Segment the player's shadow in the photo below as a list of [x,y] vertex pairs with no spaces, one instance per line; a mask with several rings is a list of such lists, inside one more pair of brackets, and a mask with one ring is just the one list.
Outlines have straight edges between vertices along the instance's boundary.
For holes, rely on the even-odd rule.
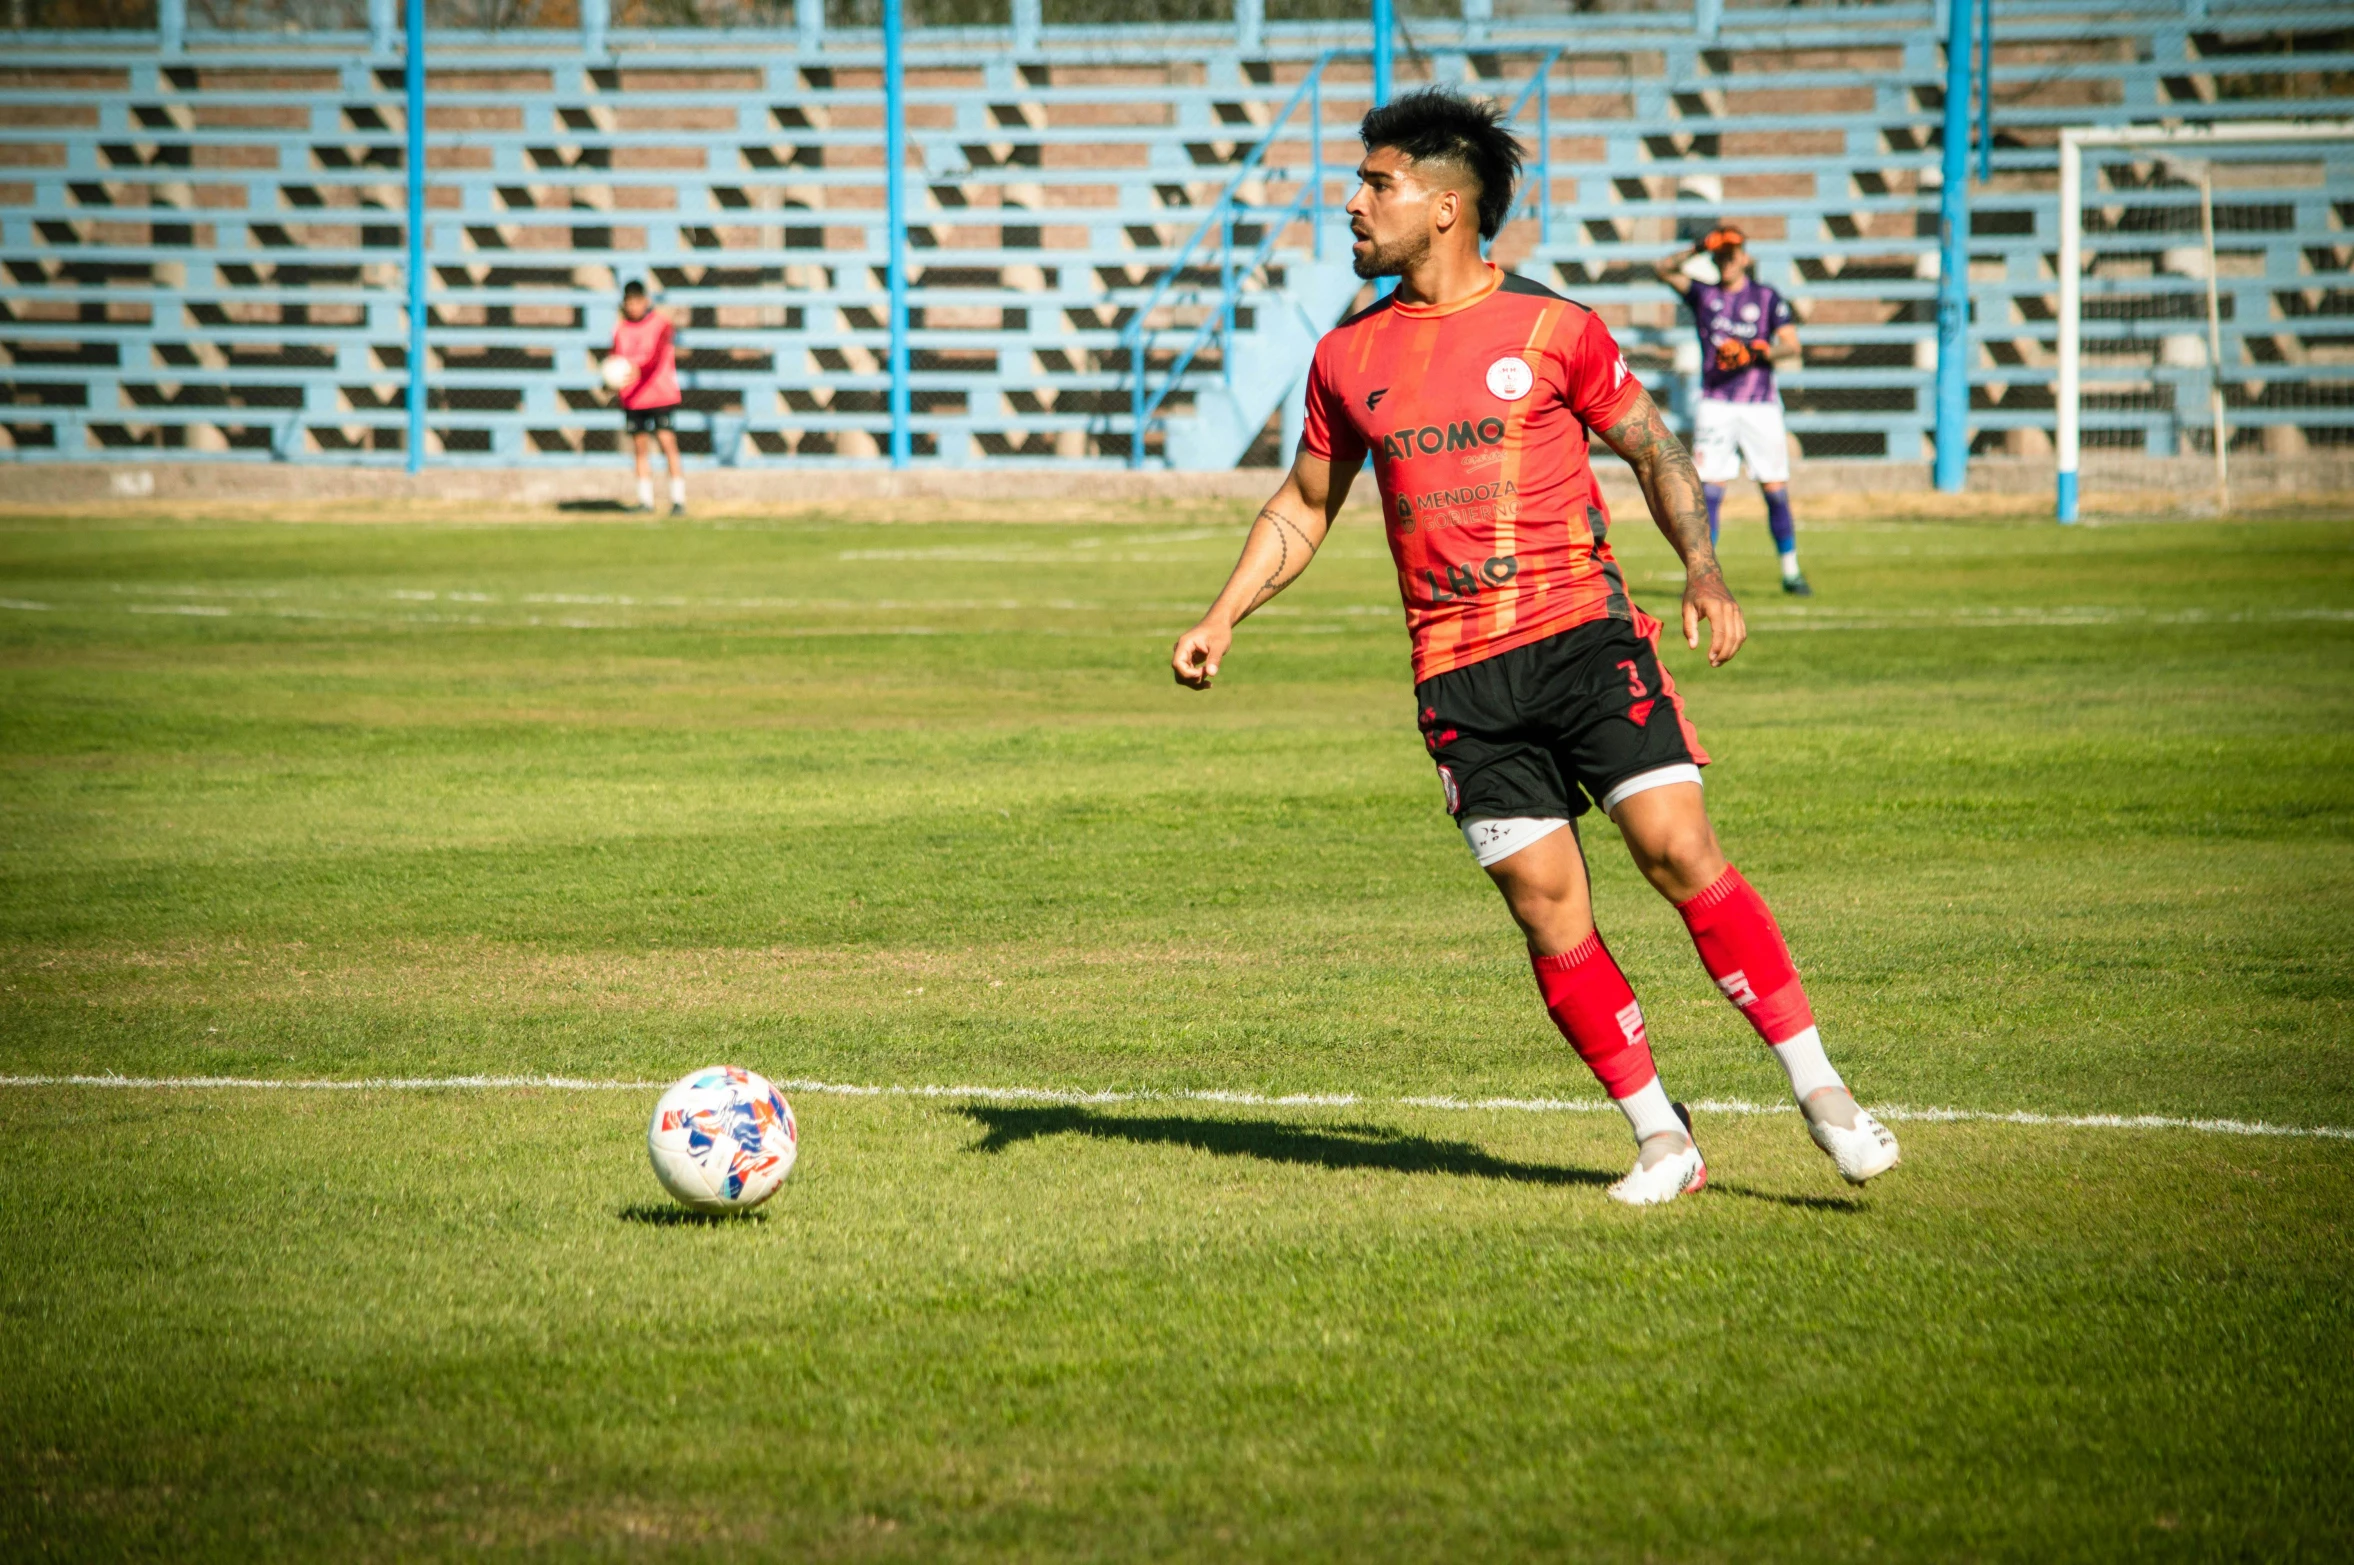
[[627,1223],[658,1227],[716,1227],[765,1222],[768,1214],[761,1211],[726,1213],[699,1212],[676,1206],[641,1203],[623,1207],[617,1214],[619,1220]]
[[1790,1194],[1759,1190],[1719,1179],[1712,1174],[1707,1192],[1724,1194],[1807,1210],[1844,1213],[1860,1213],[1866,1209],[1864,1201],[1854,1195],[1840,1196]]
[[1618,1176],[1602,1171],[1523,1162],[1493,1156],[1471,1143],[1439,1140],[1369,1123],[1309,1126],[1270,1120],[1175,1116],[1105,1115],[1077,1106],[1019,1107],[968,1104],[959,1109],[987,1132],[972,1150],[992,1154],[1020,1142],[1061,1135],[1185,1147],[1214,1154],[1333,1169],[1369,1169],[1446,1175],[1548,1185],[1609,1185]]
[[[1439,1140],[1369,1123],[1311,1126],[1269,1120],[1179,1116],[1111,1116],[1076,1106],[1033,1107],[964,1104],[957,1111],[981,1125],[987,1134],[971,1150],[992,1154],[1020,1142],[1056,1135],[1076,1135],[1142,1144],[1182,1146],[1219,1155],[1336,1169],[1381,1169],[1406,1173],[1431,1173],[1555,1186],[1608,1186],[1619,1176],[1610,1172],[1516,1161],[1495,1156],[1470,1143]],[[1707,1192],[1815,1211],[1853,1213],[1866,1209],[1856,1197],[1782,1194],[1712,1179]]]
[[576,498],[559,500],[556,509],[561,513],[626,513],[630,508],[621,500],[609,498]]

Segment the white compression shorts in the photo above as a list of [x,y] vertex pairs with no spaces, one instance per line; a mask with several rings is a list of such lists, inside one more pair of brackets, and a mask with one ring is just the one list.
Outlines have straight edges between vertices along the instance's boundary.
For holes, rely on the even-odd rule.
[[[1571,823],[1563,818],[1521,817],[1465,820],[1459,828],[1480,867],[1488,868]],[[1606,814],[1613,813],[1620,803],[1639,792],[1680,783],[1702,784],[1700,768],[1688,762],[1653,769],[1622,780],[1605,794],[1600,805]]]
[[1788,443],[1782,411],[1777,403],[1742,403],[1704,398],[1699,402],[1695,416],[1692,455],[1698,476],[1706,483],[1721,484],[1737,481],[1744,460],[1757,483],[1784,483],[1789,479]]
[[1569,824],[1565,818],[1516,818],[1467,820],[1460,827],[1467,845],[1482,868],[1494,865]]

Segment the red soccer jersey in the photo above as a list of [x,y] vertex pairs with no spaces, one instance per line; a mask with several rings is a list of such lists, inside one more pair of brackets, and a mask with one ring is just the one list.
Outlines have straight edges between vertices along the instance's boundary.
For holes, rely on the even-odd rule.
[[619,393],[619,401],[626,410],[657,409],[677,405],[682,400],[676,374],[675,339],[671,322],[659,311],[651,310],[634,322],[625,317],[617,318],[611,351],[629,360],[636,368],[636,378]]
[[1607,545],[1608,512],[1587,459],[1587,432],[1614,424],[1642,390],[1606,327],[1591,312],[1537,284],[1495,269],[1489,287],[1468,300],[1441,308],[1387,300],[1345,321],[1320,341],[1310,373],[1303,447],[1347,470],[1371,452],[1411,634],[1417,683],[1602,617],[1633,618],[1622,575]]

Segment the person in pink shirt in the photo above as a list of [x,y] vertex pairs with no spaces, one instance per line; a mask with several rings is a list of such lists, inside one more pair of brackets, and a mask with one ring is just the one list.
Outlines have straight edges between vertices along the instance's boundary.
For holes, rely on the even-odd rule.
[[673,425],[674,413],[682,401],[676,370],[675,333],[669,318],[652,310],[644,283],[632,280],[623,289],[620,321],[616,324],[610,352],[631,364],[635,377],[619,390],[618,398],[633,437],[637,491],[636,512],[653,510],[653,492],[650,468],[650,441],[658,437],[667,468],[672,516],[685,515],[685,490],[681,458]]

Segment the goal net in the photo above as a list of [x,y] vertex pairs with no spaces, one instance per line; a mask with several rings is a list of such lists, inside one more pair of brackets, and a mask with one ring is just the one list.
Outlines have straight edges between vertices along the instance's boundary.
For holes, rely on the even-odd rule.
[[2132,488],[2211,486],[2218,509],[2229,509],[2231,461],[2354,451],[2354,121],[2069,128],[2061,136],[2057,432],[2059,519],[2077,519],[2081,468],[2094,483],[2130,473]]

